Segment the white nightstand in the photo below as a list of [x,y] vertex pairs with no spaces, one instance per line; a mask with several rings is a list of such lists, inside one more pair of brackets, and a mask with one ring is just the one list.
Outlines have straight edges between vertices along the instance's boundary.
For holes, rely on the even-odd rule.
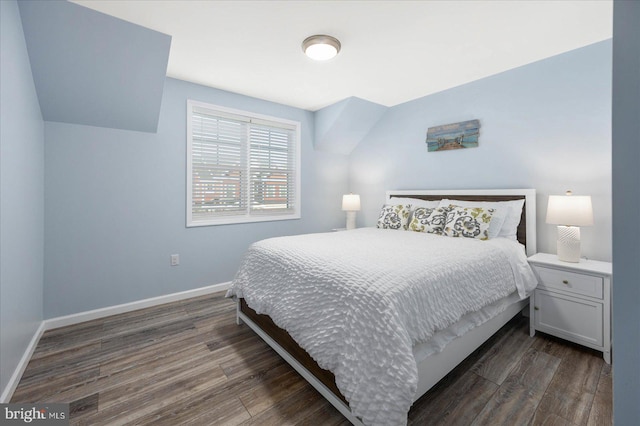
[[539,253],[527,258],[537,276],[539,284],[531,296],[530,307],[530,334],[532,338],[537,330],[589,347],[603,352],[603,357],[606,363],[611,364],[611,305],[612,263],[581,259],[579,263],[571,263],[559,261],[556,255]]

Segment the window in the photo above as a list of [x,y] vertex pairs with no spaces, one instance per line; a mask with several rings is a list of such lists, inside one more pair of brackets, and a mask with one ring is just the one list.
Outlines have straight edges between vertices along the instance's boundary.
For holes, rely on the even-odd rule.
[[189,100],[187,107],[187,227],[197,226],[292,219],[300,218],[300,186],[299,182],[300,164],[300,123],[221,107]]

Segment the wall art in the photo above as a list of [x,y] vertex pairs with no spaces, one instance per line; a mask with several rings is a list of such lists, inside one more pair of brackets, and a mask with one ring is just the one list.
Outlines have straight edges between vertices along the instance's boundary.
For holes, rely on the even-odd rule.
[[465,148],[478,147],[478,141],[480,125],[479,120],[471,120],[463,122],[443,125],[428,128],[426,142],[428,146],[428,151],[441,151],[459,149]]

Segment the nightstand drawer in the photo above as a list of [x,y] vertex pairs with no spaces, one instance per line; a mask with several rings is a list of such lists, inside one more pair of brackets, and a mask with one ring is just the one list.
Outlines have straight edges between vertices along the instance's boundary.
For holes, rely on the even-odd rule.
[[540,282],[538,286],[540,288],[560,290],[591,297],[603,299],[603,277],[588,275],[544,267],[534,265],[534,269],[537,273]]

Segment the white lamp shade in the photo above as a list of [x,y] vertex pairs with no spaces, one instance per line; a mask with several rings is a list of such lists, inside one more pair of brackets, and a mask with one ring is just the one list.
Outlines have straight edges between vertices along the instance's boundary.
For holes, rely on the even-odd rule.
[[552,195],[549,196],[546,220],[547,223],[551,224],[571,226],[586,226],[593,225],[593,212],[591,198],[590,196],[582,196],[566,195],[562,196]]
[[361,207],[360,204],[360,199],[359,195],[355,194],[347,194],[343,195],[342,204],[342,211],[359,211]]

